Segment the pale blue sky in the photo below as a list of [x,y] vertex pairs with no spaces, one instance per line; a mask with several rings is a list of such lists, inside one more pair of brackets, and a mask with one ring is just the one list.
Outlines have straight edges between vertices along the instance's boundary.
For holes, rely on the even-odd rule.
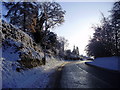
[[60,2],[60,4],[62,7],[66,12],[65,18],[65,22],[60,27],[56,27],[53,31],[57,33],[59,37],[60,36],[64,36],[69,42],[69,46],[68,49],[69,47],[72,51],[74,45],[78,46],[80,51],[80,54],[85,54],[84,50],[86,45],[88,44],[89,37],[92,37],[92,35],[94,31],[95,30],[91,30],[93,29],[91,28],[93,24],[99,24],[102,16],[101,13],[101,12],[106,16],[107,16],[111,13],[107,12],[110,11],[113,5],[113,2]]

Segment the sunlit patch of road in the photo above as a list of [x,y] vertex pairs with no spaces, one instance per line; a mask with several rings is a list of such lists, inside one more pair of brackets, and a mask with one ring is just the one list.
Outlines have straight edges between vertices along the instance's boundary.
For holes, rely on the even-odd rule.
[[106,71],[101,70],[93,67],[91,67],[85,64],[85,62],[90,62],[93,60],[87,60],[83,59],[85,60],[65,60],[65,62],[60,65],[56,70],[56,72],[50,77],[54,77],[51,80],[50,85],[50,87],[53,82],[53,88],[109,88],[119,86],[114,84],[117,84],[117,76],[119,76],[119,74],[114,73]]
[[79,67],[78,65],[81,65],[86,62],[90,62],[92,60],[86,60],[80,61],[82,60],[72,61],[68,61],[68,60],[65,62],[58,68],[59,72],[61,71],[63,72],[58,74],[61,74],[58,81],[59,81],[58,85],[57,86],[61,88],[98,88],[109,87],[109,84],[98,78],[93,75],[85,70]]
[[89,60],[85,59],[83,60],[73,60],[75,61],[71,60],[68,60],[63,63],[69,64],[67,63],[72,63],[79,64],[87,62],[92,62],[92,60]]
[[93,61],[90,60],[85,60],[81,61],[77,61],[74,63],[78,64],[76,63],[80,64],[79,63],[91,62]]

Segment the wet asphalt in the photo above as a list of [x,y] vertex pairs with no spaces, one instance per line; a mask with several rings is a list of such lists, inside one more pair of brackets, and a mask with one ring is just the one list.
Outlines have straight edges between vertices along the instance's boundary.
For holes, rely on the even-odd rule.
[[56,79],[54,81],[54,87],[52,88],[118,88],[118,87],[120,88],[119,84],[120,78],[119,80],[120,73],[111,71],[98,68],[87,65],[84,63],[78,63],[70,62],[72,63],[68,63],[63,66],[59,67],[58,68],[54,74],[53,73],[54,77],[52,78]]

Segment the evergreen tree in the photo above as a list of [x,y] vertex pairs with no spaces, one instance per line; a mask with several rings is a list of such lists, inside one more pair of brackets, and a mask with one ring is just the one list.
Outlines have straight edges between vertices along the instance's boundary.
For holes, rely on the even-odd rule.
[[77,54],[75,45],[74,44],[72,53],[75,55]]
[[78,56],[79,54],[79,48],[75,46],[73,48],[72,54],[73,52],[73,54]]
[[115,2],[113,7],[111,11],[111,18],[105,18],[103,14],[103,18],[101,24],[103,25],[95,27],[94,28],[95,32],[93,38],[93,40],[92,38],[87,46],[87,53],[89,56],[100,57],[115,56],[119,56],[120,54],[120,2]]
[[120,57],[120,1],[116,2],[115,2],[113,7],[111,11],[112,15],[111,15],[112,29],[114,30],[113,34],[114,32],[114,39],[115,51],[115,55],[118,56],[119,55]]
[[32,22],[33,24],[33,18],[36,18],[38,14],[38,7],[36,6],[38,6],[36,2],[3,2],[3,6],[4,4],[8,10],[7,14],[3,16],[6,18],[10,18],[10,23],[17,26],[18,27],[25,31],[25,29],[28,29],[31,24]]
[[77,46],[76,49],[77,55],[79,55],[79,48]]

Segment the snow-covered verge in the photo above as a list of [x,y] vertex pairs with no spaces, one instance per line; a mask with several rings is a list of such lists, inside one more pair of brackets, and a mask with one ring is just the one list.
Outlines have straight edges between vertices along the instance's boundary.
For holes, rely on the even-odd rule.
[[50,77],[55,68],[56,67],[63,63],[63,61],[58,60],[60,59],[55,59],[55,58],[51,56],[52,57],[47,57],[46,64],[47,65],[43,66],[35,67],[31,69],[24,69],[26,70],[21,69],[20,71],[17,71],[17,68],[21,68],[20,64],[16,61],[27,60],[42,60],[42,59],[44,56],[43,52],[40,46],[37,45],[29,35],[22,31],[14,27],[14,26],[3,21],[2,22],[2,27],[0,27],[0,32],[2,40],[2,45],[1,44],[0,47],[3,46],[0,49],[0,55],[1,53],[0,60],[0,76],[3,75],[0,78],[2,84],[0,85],[0,89],[3,88],[43,88],[47,87]]
[[2,48],[0,46],[0,90],[2,87],[2,59],[1,61],[2,53]]
[[24,70],[20,72],[16,72],[13,67],[16,67],[14,66],[18,64],[14,64],[17,62],[10,61],[6,61],[6,63],[3,59],[3,64],[2,79],[2,88],[46,88],[48,86],[49,82],[50,76],[54,71],[57,66],[61,65],[64,61],[61,61],[52,57],[50,59],[48,56],[46,65],[33,68],[32,69]]
[[112,57],[107,57],[97,58],[93,60],[95,61],[87,62],[86,63],[88,64],[102,68],[108,69],[111,70],[120,71],[120,57],[114,56]]
[[42,60],[43,55],[44,56],[41,48],[38,46],[37,45],[29,35],[24,32],[20,30],[15,28],[14,26],[3,21],[2,22],[2,57],[6,59],[7,60],[14,61],[24,59],[26,57],[28,57],[34,59]]

